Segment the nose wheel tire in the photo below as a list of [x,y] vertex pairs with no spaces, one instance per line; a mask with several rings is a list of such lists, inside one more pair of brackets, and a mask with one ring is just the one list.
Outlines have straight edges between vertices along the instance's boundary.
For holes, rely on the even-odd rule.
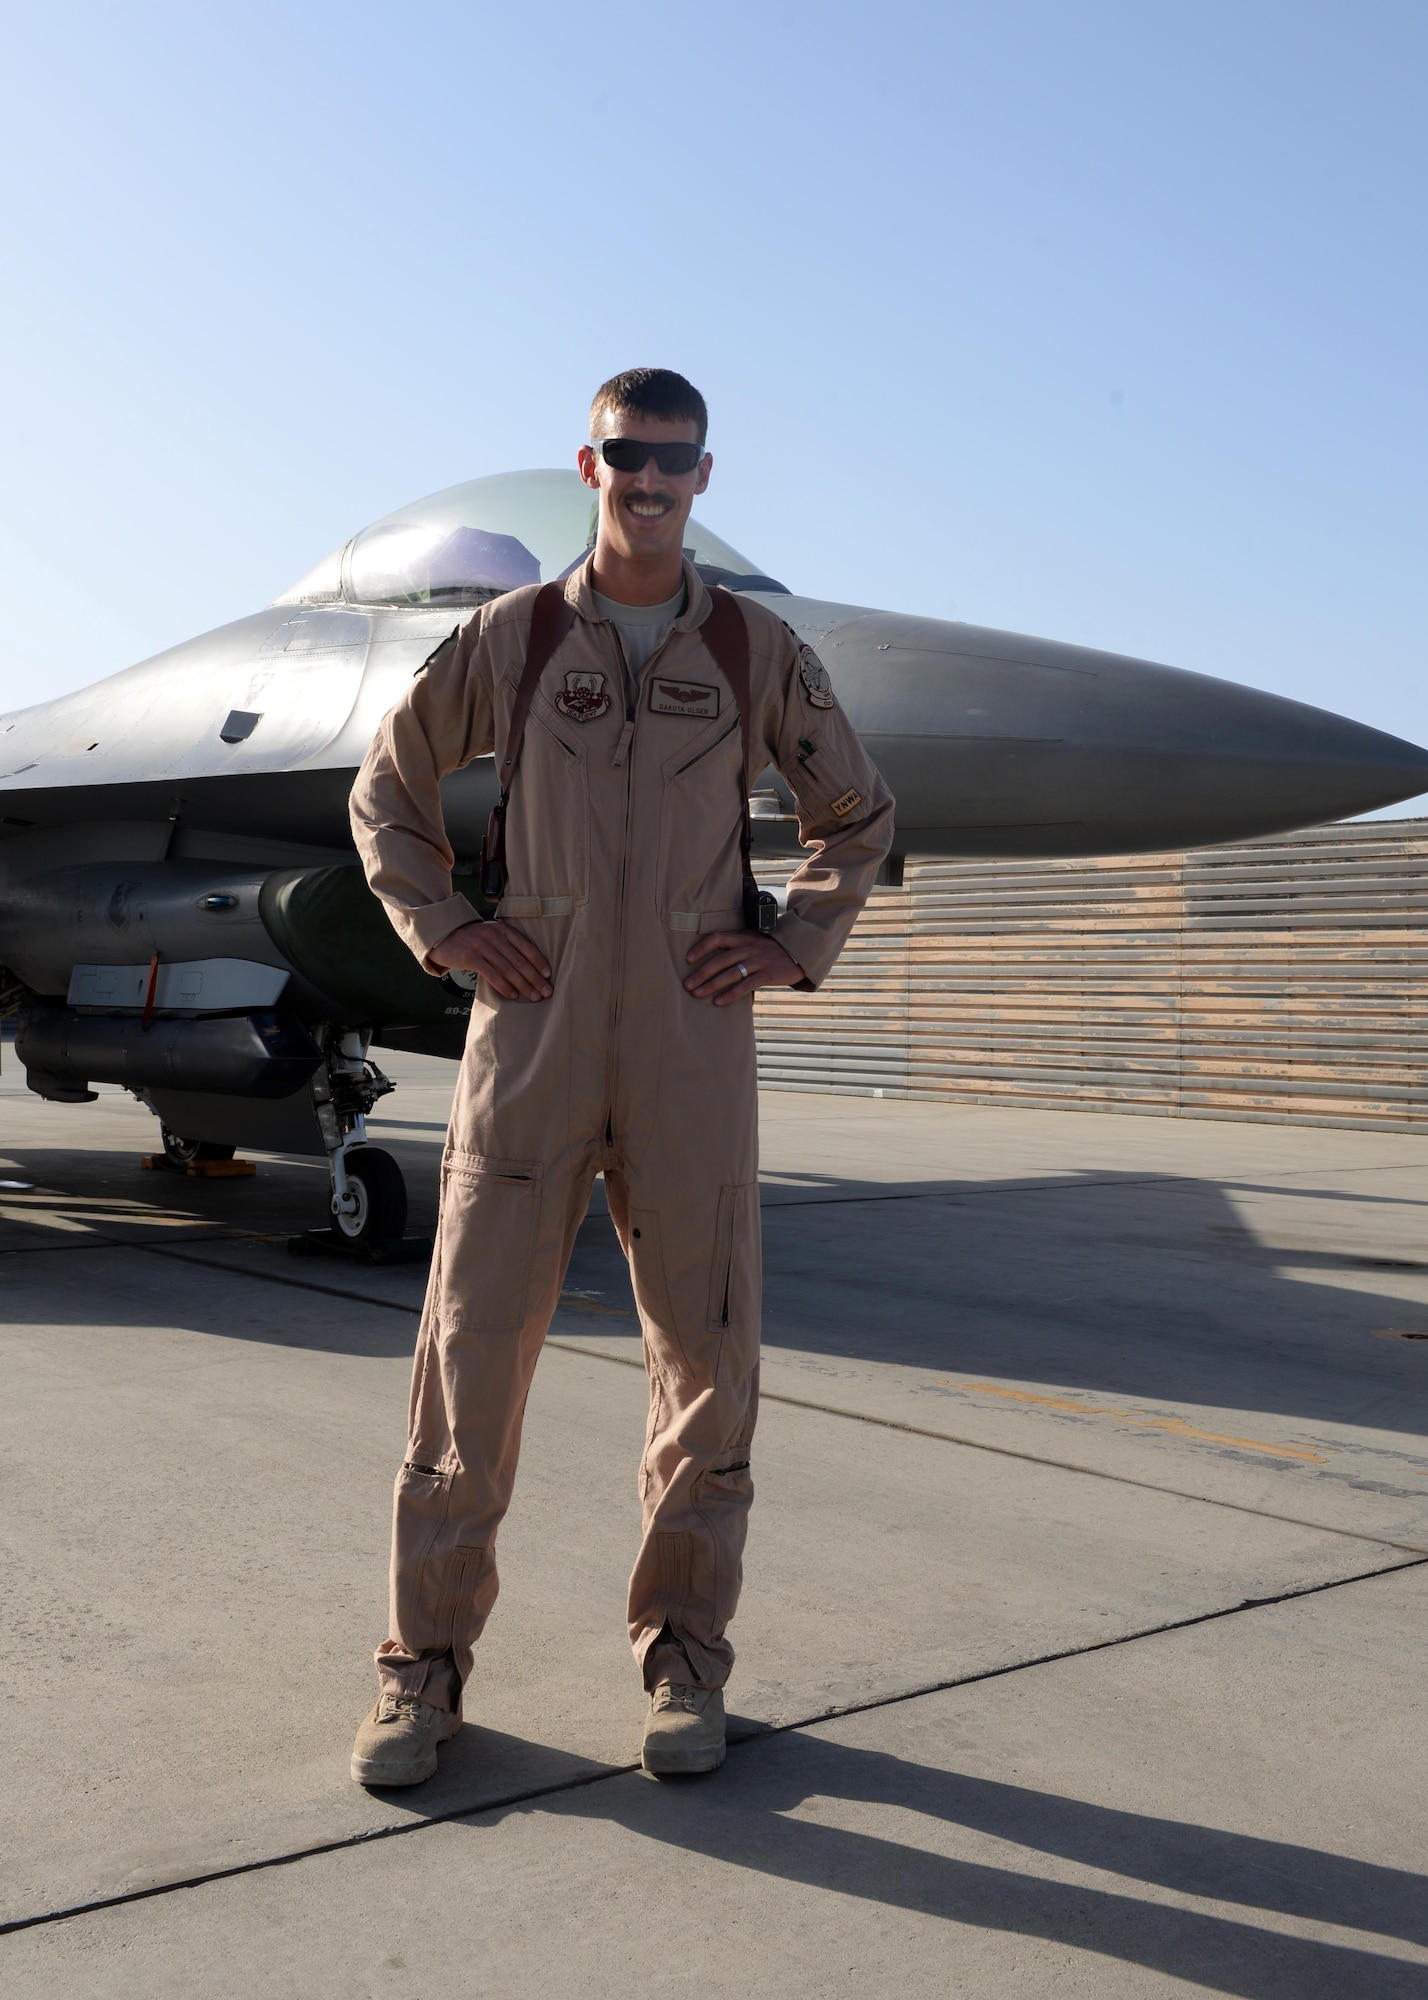
[[161,1136],[164,1154],[171,1166],[182,1169],[198,1161],[226,1161],[233,1159],[235,1148],[231,1145],[221,1145],[185,1138],[161,1125]]
[[398,1240],[404,1236],[407,1218],[407,1191],[401,1169],[391,1155],[378,1148],[364,1146],[351,1149],[343,1156],[349,1189],[356,1198],[356,1206],[351,1212],[334,1214],[333,1227],[344,1240],[356,1244]]

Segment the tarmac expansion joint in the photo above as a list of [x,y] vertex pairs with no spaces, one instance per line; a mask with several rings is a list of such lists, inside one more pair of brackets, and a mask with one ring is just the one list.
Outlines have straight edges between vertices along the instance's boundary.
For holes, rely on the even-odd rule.
[[[1099,1640],[847,1703],[823,1707],[806,1715],[744,1729],[735,1721],[730,1736],[730,1749],[750,1748],[775,1737],[930,1697],[1197,1628],[1428,1566],[1428,1552],[1348,1576],[1302,1585]],[[420,1832],[433,1827],[470,1820],[638,1773],[638,1761],[605,1766],[558,1781],[451,1808],[416,1820],[412,1818],[239,1863],[0,1923],[0,1936],[64,1922],[68,1920]]]

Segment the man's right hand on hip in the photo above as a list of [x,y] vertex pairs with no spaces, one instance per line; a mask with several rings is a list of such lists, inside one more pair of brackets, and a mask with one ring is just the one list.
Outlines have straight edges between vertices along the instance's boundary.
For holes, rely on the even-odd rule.
[[428,962],[442,970],[459,969],[478,973],[502,999],[541,1001],[552,996],[551,968],[536,946],[510,924],[496,919],[469,923],[449,935],[428,953]]

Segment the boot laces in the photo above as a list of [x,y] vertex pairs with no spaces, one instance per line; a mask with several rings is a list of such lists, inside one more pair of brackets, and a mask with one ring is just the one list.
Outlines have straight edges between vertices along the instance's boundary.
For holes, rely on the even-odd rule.
[[701,1691],[689,1685],[665,1682],[656,1689],[653,1700],[653,1708],[655,1712],[678,1708],[693,1714],[699,1714],[698,1697]]
[[423,1719],[422,1712],[426,1705],[415,1697],[384,1694],[381,1699],[377,1719],[379,1723],[406,1721],[420,1723]]

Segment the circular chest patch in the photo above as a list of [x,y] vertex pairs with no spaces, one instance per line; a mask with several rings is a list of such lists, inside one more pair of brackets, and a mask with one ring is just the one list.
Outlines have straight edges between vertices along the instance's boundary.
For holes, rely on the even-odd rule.
[[811,648],[802,644],[799,655],[800,673],[809,703],[818,708],[826,709],[835,705],[836,698],[828,672]]

